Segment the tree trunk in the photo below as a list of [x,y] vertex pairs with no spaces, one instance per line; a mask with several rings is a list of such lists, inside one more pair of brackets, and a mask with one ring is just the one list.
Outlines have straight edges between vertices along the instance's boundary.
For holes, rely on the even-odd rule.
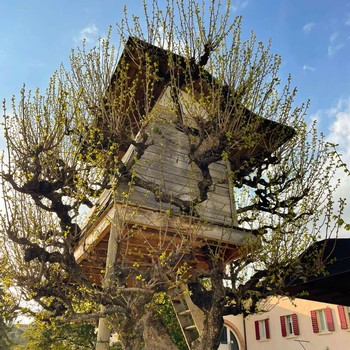
[[155,312],[149,312],[144,319],[144,330],[143,334],[144,340],[144,346],[145,344],[144,350],[178,350],[177,346],[173,342],[168,334],[167,330]]
[[225,291],[224,286],[222,280],[222,267],[216,267],[218,268],[213,268],[211,276],[212,291],[213,291],[210,305],[205,312],[205,316],[204,327],[203,331],[198,340],[194,342],[192,346],[192,350],[215,350],[219,347],[220,343],[220,336],[223,325],[223,319],[225,300]]
[[123,338],[121,341],[123,350],[130,350],[143,349],[142,344],[142,338],[138,337],[132,338],[134,337],[126,337],[128,338]]
[[140,295],[134,297],[133,303],[129,305],[125,315],[120,315],[120,318],[117,324],[117,330],[122,347],[123,350],[128,350],[143,349],[143,345],[144,339],[143,340],[144,321],[145,305],[151,300],[144,295]]

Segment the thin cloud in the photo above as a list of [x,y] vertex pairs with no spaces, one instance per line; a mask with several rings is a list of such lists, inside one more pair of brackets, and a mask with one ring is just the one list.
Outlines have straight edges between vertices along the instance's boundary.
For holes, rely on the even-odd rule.
[[335,32],[330,35],[329,39],[328,52],[327,50],[328,56],[329,57],[334,56],[336,53],[344,47],[345,43],[341,41],[338,39],[339,35],[339,33]]
[[339,43],[335,45],[329,45],[328,48],[328,56],[330,57],[335,55],[338,51],[344,47],[344,43]]
[[232,11],[236,12],[242,10],[248,6],[249,0],[238,0],[234,1],[234,3],[231,7]]
[[316,70],[316,68],[312,66],[307,65],[303,65],[302,69],[305,71],[312,71],[312,72]]
[[81,41],[85,40],[88,44],[89,43],[97,39],[98,34],[98,30],[95,24],[93,24],[91,25],[86,27],[81,30],[80,33],[79,40]]
[[314,22],[308,22],[310,23],[306,23],[303,27],[302,29],[304,33],[309,34],[307,33],[311,33],[309,32],[314,28],[315,24]]

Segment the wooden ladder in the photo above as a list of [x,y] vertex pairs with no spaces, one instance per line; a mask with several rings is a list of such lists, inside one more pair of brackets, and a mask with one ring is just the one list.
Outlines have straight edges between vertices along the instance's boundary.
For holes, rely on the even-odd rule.
[[176,316],[187,344],[188,348],[191,349],[191,345],[199,336],[203,330],[204,315],[202,311],[194,304],[190,297],[190,293],[186,284],[181,284],[181,285],[170,287],[168,291]]

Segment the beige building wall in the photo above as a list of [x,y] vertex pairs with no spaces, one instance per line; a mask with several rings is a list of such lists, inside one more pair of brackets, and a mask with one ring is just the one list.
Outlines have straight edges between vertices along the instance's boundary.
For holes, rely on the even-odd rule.
[[[346,319],[341,321],[339,310],[337,305],[329,304],[298,299],[291,301],[287,298],[274,298],[264,305],[268,312],[250,316],[243,320],[243,316],[225,316],[225,322],[227,326],[231,326],[238,338],[242,339],[240,342],[240,350],[343,350],[350,350],[350,328],[349,309],[346,307],[342,308]],[[290,316],[294,314],[297,314],[297,327],[299,330],[298,335],[293,334],[284,336],[282,335],[281,316]],[[264,338],[264,334],[260,334],[260,339],[256,340],[256,321],[265,325],[268,323],[268,339]],[[316,323],[319,329],[319,333],[315,333],[312,321],[311,310],[315,316]],[[333,321],[334,330],[327,330],[328,327],[332,328],[329,318],[330,314]],[[257,333],[265,333],[263,329]],[[291,320],[291,318],[283,318],[286,320]],[[244,321],[246,332],[244,332]],[[341,328],[347,326],[346,330]],[[246,348],[243,346],[246,342]]]

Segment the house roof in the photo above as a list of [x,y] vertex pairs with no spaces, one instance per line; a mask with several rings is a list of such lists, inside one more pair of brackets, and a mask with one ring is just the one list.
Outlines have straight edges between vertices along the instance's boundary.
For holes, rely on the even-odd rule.
[[301,281],[293,285],[288,288],[288,293],[303,299],[311,300],[334,304],[350,306],[350,239],[339,239],[331,239],[318,242],[312,247],[317,249],[324,246],[324,250],[323,257],[327,259],[327,261],[325,274],[321,274],[320,276],[309,278],[306,282]]
[[[138,84],[135,91],[135,97],[132,101],[133,105],[129,113],[131,114],[129,118],[130,126],[134,128],[134,134],[137,134],[138,122],[141,116],[145,114],[145,102],[148,97],[147,106],[151,109],[164,93],[167,87],[169,82],[166,78],[170,71],[172,76],[176,77],[177,82],[183,82],[181,88],[185,88],[188,71],[188,61],[184,57],[148,43],[135,37],[130,37],[126,43],[125,47],[115,71],[112,77],[108,90],[113,92],[120,83],[121,77],[127,76],[127,83],[130,87],[134,82],[137,76],[140,82],[146,74],[144,61],[147,53],[147,58],[156,68],[159,79],[152,81],[152,97],[146,96],[147,93],[143,84]],[[249,134],[253,133],[261,136],[255,142],[247,144],[247,142],[240,143],[236,142],[239,146],[231,149],[229,156],[233,170],[241,168],[244,168],[245,172],[249,172],[263,160],[295,135],[295,130],[291,127],[259,116],[255,113],[242,105],[233,98],[229,98],[229,94],[232,94],[232,89],[226,86],[220,90],[222,94],[223,101],[233,101],[237,106],[235,110],[239,109],[241,114],[244,125],[247,129]],[[191,77],[195,95],[198,90],[198,96],[201,92],[210,91],[214,86],[216,90],[221,83],[207,71],[203,71],[194,79]],[[194,71],[200,71],[199,66],[191,62]],[[106,131],[110,126],[106,126]],[[236,118],[233,114],[232,118]]]

